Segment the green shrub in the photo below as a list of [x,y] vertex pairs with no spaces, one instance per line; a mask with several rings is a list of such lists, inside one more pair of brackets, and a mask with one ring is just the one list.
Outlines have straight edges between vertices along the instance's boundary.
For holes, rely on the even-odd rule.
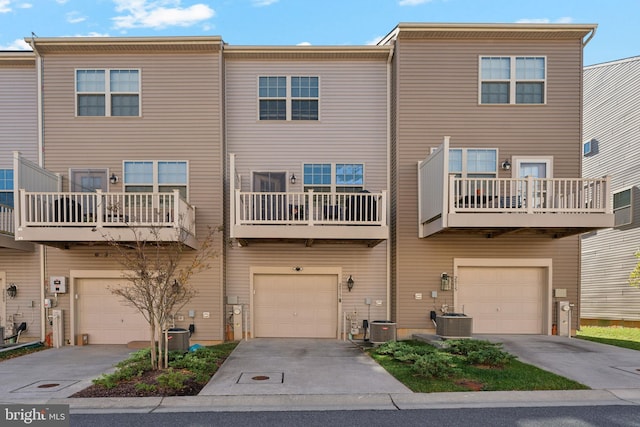
[[419,356],[415,361],[412,367],[415,373],[420,376],[430,378],[445,378],[454,375],[458,370],[452,355],[441,352],[433,352]]
[[113,374],[102,374],[100,377],[93,380],[93,384],[101,386],[105,388],[110,389],[115,388],[118,383],[118,381],[114,378]]
[[185,372],[181,370],[177,370],[172,368],[168,368],[165,372],[157,377],[157,381],[159,386],[164,389],[176,391],[183,389],[186,383],[192,376]]
[[158,389],[157,388],[156,386],[152,384],[142,383],[138,383],[135,385],[135,389],[142,392],[154,392]]
[[516,357],[503,351],[497,347],[486,347],[488,348],[469,352],[466,357],[467,363],[474,365],[486,365],[494,367],[503,367]]
[[393,356],[396,352],[400,352],[402,351],[407,352],[411,352],[415,347],[403,341],[389,341],[378,346],[374,351],[378,354],[385,355],[389,355]]
[[444,350],[452,354],[456,354],[458,355],[465,356],[472,352],[484,350],[488,348],[492,348],[501,347],[501,344],[495,344],[488,341],[483,340],[469,339],[461,339],[457,340],[446,340]]

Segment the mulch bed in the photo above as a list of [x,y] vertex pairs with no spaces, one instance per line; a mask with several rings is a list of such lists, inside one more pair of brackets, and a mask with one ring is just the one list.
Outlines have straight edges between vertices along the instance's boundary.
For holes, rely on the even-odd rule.
[[[133,381],[122,381],[112,388],[107,388],[101,385],[92,385],[74,394],[69,397],[76,398],[116,397],[154,397],[177,396],[196,396],[204,386],[204,384],[199,384],[194,381],[187,381],[186,385],[180,391],[161,389],[157,384],[157,377],[163,373],[163,371],[148,371],[138,377]],[[156,385],[156,390],[140,390],[135,387],[138,383],[143,383],[151,385]]]

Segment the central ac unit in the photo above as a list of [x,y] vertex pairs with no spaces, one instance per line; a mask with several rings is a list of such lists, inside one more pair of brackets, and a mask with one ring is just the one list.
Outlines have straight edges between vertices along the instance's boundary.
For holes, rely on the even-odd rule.
[[396,323],[388,321],[372,321],[370,328],[370,342],[375,343],[383,343],[396,340]]
[[452,314],[436,317],[436,334],[443,337],[471,337],[472,333],[472,318],[465,315],[452,313]]

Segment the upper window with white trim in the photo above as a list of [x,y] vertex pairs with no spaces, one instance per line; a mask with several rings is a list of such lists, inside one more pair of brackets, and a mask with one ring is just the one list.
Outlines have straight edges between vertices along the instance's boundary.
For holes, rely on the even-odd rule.
[[460,177],[467,178],[493,178],[497,176],[497,149],[480,149],[454,148],[449,150],[449,172],[455,174]]
[[177,188],[182,198],[187,200],[188,172],[188,165],[186,161],[124,161],[124,187],[126,192],[170,192]]
[[304,164],[303,168],[304,174],[304,191],[313,190],[317,192],[358,192],[364,190],[364,165],[357,163],[343,164],[345,163],[323,163],[321,164]]
[[14,174],[13,169],[0,169],[0,204],[10,207],[14,207]]
[[259,110],[259,120],[312,120],[317,121],[319,116],[319,78],[308,76],[260,76],[258,80]]
[[530,57],[524,56],[488,57],[480,57],[480,104],[546,104],[546,58],[535,56]]
[[135,69],[83,69],[76,71],[76,101],[77,105],[76,112],[77,116],[140,116],[140,71]]
[[613,211],[615,219],[615,227],[631,224],[633,222],[632,199],[632,188],[613,193]]

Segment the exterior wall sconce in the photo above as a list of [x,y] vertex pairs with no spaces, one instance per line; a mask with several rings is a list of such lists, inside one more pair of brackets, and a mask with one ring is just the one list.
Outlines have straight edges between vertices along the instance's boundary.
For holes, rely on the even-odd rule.
[[505,159],[502,163],[501,165],[502,169],[507,171],[511,169],[511,164],[508,159]]
[[116,184],[118,181],[118,177],[114,174],[116,173],[112,173],[109,179],[110,183],[112,184]]
[[297,180],[297,179],[295,175],[296,174],[292,174],[290,177],[290,182],[291,184],[295,184]]
[[347,288],[350,293],[354,285],[354,281],[351,274],[347,280]]
[[441,275],[441,289],[442,291],[446,291],[451,290],[451,277],[445,272],[444,271]]
[[10,299],[14,299],[17,295],[17,286],[13,283],[11,283],[7,288],[7,295]]

